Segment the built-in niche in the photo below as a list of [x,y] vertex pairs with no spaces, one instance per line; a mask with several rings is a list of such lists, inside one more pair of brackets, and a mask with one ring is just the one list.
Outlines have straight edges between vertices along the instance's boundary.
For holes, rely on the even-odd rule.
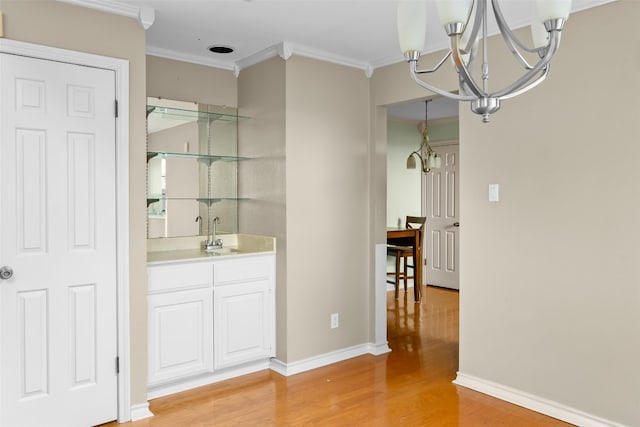
[[238,162],[244,159],[237,156],[238,121],[242,119],[235,108],[162,99],[149,97],[147,103],[147,178],[148,238],[158,238],[206,235],[211,235],[212,221],[216,217],[220,219],[216,230],[218,234],[238,233],[238,197],[237,190]]

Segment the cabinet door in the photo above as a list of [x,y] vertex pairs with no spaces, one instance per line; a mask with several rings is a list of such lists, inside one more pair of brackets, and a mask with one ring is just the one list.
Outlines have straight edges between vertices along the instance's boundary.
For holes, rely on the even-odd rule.
[[163,293],[149,296],[149,384],[152,385],[194,374],[213,371],[213,351],[212,292],[211,288],[189,290]]
[[262,280],[253,282],[214,287],[214,333],[215,367],[217,369],[273,356],[272,351],[274,346],[273,297],[272,289],[270,280]]

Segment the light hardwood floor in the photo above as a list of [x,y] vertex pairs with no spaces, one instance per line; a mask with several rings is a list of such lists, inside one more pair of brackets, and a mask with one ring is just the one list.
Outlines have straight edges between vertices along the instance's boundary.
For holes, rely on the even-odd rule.
[[392,290],[387,297],[388,339],[392,352],[381,356],[365,355],[328,366],[288,377],[267,370],[151,401],[149,406],[155,417],[128,424],[133,427],[252,426],[513,426],[564,426],[568,424],[453,384],[458,364],[458,291],[427,287],[420,304],[414,304],[412,292],[400,293],[400,299],[395,301]]

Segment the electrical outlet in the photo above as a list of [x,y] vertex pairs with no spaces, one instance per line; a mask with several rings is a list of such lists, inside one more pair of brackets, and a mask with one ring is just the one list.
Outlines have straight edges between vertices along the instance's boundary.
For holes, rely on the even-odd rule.
[[339,326],[339,314],[337,313],[332,313],[330,317],[331,324],[331,328],[338,328]]

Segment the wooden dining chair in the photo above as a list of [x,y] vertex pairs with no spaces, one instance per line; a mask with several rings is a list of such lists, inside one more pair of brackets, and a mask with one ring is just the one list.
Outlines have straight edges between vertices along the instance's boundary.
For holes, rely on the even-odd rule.
[[[412,264],[408,264],[408,258],[413,258],[413,247],[389,244],[387,246],[387,256],[391,256],[395,257],[395,271],[391,273],[395,276],[394,284],[395,286],[395,298],[398,299],[399,295],[399,290],[400,280],[403,279],[405,294],[407,291],[407,279],[414,279],[414,275],[409,276],[408,271],[409,267],[415,272],[415,262],[421,262],[421,260],[412,260]],[[424,227],[426,222],[426,217],[406,216],[405,228],[419,229],[419,238],[420,244],[422,244],[424,231]],[[414,286],[420,286],[422,285],[414,282]]]

